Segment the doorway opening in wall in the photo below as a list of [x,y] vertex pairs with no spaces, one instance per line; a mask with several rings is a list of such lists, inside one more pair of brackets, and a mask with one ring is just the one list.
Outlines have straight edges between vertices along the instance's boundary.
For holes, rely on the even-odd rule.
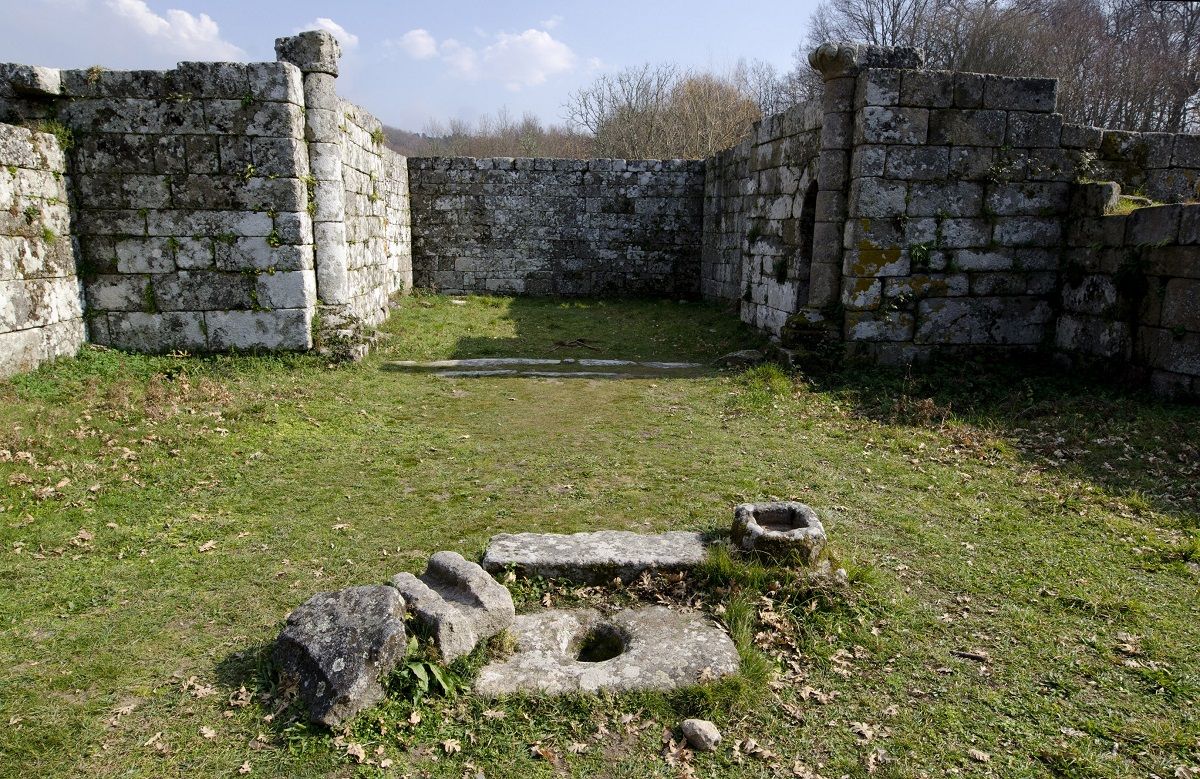
[[797,271],[802,277],[807,275],[812,259],[815,237],[815,214],[818,189],[817,183],[814,179],[809,185],[804,196],[799,223],[799,242]]

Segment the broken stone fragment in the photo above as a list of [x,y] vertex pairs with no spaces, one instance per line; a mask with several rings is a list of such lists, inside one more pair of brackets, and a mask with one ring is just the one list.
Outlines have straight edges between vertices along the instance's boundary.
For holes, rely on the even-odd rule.
[[700,532],[673,531],[655,535],[639,534],[627,531],[599,531],[569,535],[523,533],[514,535],[502,534],[491,537],[483,562],[484,568],[495,574],[511,566],[524,575],[566,579],[593,584],[608,584],[616,577],[627,583],[637,578],[645,571],[671,573],[691,569],[703,561],[707,551]]
[[681,730],[689,745],[698,751],[710,752],[715,750],[722,739],[721,734],[715,725],[710,721],[692,718],[684,720],[681,724]]
[[731,533],[733,543],[745,550],[755,550],[775,555],[794,554],[805,564],[810,564],[817,560],[826,543],[826,535],[822,524],[814,511],[804,504],[793,501],[739,504],[735,509]]
[[391,585],[400,593],[422,627],[428,632],[446,663],[471,652],[477,644],[508,628],[513,622],[515,611],[511,593],[477,564],[467,561],[459,553],[444,551],[434,554],[429,560],[426,571],[419,578],[410,573],[401,573],[392,578]]
[[735,644],[723,630],[700,614],[655,606],[628,609],[607,617],[594,610],[552,610],[516,617],[512,630],[517,642],[517,652],[509,658],[482,668],[474,686],[476,693],[490,697],[524,692],[548,695],[645,690],[669,690],[711,681],[736,673],[740,662]]
[[405,603],[397,590],[384,584],[346,588],[335,592],[318,593],[289,614],[285,628],[277,640],[274,653],[282,678],[296,682],[300,699],[306,704],[312,721],[334,727],[381,700],[385,694],[379,679],[393,669],[406,652],[407,646],[404,622]]

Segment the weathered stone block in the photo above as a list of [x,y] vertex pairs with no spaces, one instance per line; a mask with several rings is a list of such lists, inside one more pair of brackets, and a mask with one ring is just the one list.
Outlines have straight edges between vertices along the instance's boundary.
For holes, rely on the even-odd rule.
[[994,163],[996,150],[991,147],[954,146],[949,148],[948,177],[954,179],[975,180],[985,178],[991,170]]
[[1025,217],[997,217],[993,226],[993,241],[1002,246],[1055,246],[1061,241],[1062,229],[1061,222],[1056,219]]
[[236,274],[207,271],[180,271],[176,273],[164,274],[153,277],[152,286],[155,307],[164,311],[209,311],[221,309],[250,309],[253,305],[253,279],[244,274]]
[[1132,245],[1143,246],[1175,242],[1179,234],[1179,228],[1183,206],[1177,205],[1163,206],[1140,208],[1130,214],[1126,230],[1126,242]]
[[172,312],[158,313],[136,312],[114,312],[107,315],[109,340],[107,345],[136,352],[163,353],[177,350],[192,351],[202,351],[207,347],[204,331],[204,314],[199,312]]
[[935,183],[917,182],[912,184],[906,212],[911,216],[971,217],[980,215],[982,211],[984,190],[982,184],[949,181]]
[[843,251],[843,272],[844,276],[871,277],[904,276],[910,274],[911,262],[909,251],[898,247],[889,247],[879,248],[864,246]]
[[407,639],[404,623],[405,603],[395,588],[380,585],[348,588],[337,592],[319,593],[291,612],[274,648],[274,656],[284,679],[295,684],[312,720],[333,727],[341,724],[381,700],[385,695],[381,681],[407,653]]
[[1100,148],[1104,133],[1104,129],[1076,124],[1064,124],[1062,127],[1060,141],[1063,147],[1088,150],[1096,150]]
[[913,338],[915,323],[915,319],[912,313],[907,311],[887,311],[885,312],[848,312],[845,317],[845,330],[847,340],[872,342],[887,341],[909,341]]
[[872,310],[878,308],[882,300],[882,282],[877,278],[859,278],[847,277],[842,280],[842,303],[845,308],[852,311]]
[[1027,183],[1014,184],[993,184],[988,186],[985,207],[992,214],[1003,216],[1019,215],[1040,216],[1056,215],[1065,212],[1070,198],[1071,185],[1064,183]]
[[243,349],[287,350],[305,351],[312,348],[311,324],[312,318],[312,308],[300,309],[281,309],[263,312],[249,311],[213,311],[205,314],[208,331],[209,347],[214,350]]
[[904,70],[899,101],[901,105],[934,108],[950,107],[954,102],[955,73],[950,71]]
[[930,298],[919,302],[914,341],[919,344],[1035,345],[1042,342],[1046,335],[1046,329],[1053,317],[1052,307],[1045,300],[1022,297],[1005,297],[1001,298]]
[[906,180],[933,180],[947,178],[949,162],[949,149],[945,147],[909,147],[897,146],[890,148],[887,154],[886,173],[887,177]]
[[894,106],[899,103],[901,84],[901,79],[903,71],[895,69],[872,69],[864,72],[859,76],[855,94],[854,107],[859,108],[866,106]]
[[929,142],[933,144],[951,144],[959,146],[994,147],[1003,145],[1005,141],[1007,113],[999,110],[979,110],[935,109],[929,113]]
[[929,110],[922,108],[910,108],[867,106],[859,110],[855,133],[855,143],[876,144],[922,144],[926,142],[929,132]]
[[85,287],[86,300],[89,308],[98,311],[142,311],[147,303],[147,291],[150,280],[144,276],[122,275],[100,275],[89,279]]
[[1007,144],[1012,147],[1059,147],[1063,124],[1061,114],[1034,113],[1019,111],[1012,111],[1008,113],[1007,134]]
[[338,75],[338,64],[341,54],[340,44],[332,35],[324,31],[305,31],[294,36],[277,38],[275,42],[275,49],[278,60],[294,64],[303,72],[327,73],[334,76]]
[[489,698],[521,692],[545,695],[678,689],[736,673],[739,663],[736,646],[720,628],[697,614],[653,606],[628,609],[605,618],[594,610],[548,611],[518,616],[512,629],[517,641],[517,651],[511,658],[484,666],[474,684],[475,693]]
[[432,637],[444,662],[450,662],[473,651],[477,644],[510,627],[515,615],[513,600],[508,590],[479,566],[466,560],[456,552],[438,552],[430,558],[426,570],[419,578],[409,573],[401,573],[392,578],[391,585],[399,591],[418,621]]
[[302,308],[313,307],[316,303],[316,282],[314,270],[302,270],[266,272],[257,274],[255,280],[255,300],[258,307],[271,309]]
[[908,185],[904,182],[898,182],[880,178],[861,178],[852,181],[849,189],[848,206],[850,215],[864,217],[884,217],[902,215],[905,211],[908,194]]
[[983,108],[984,87],[986,76],[974,73],[955,72],[953,78],[953,105],[958,108]]
[[991,109],[999,109],[1016,111],[1053,112],[1056,106],[1057,92],[1057,83],[1056,79],[1038,78],[1018,78],[995,76],[988,76],[985,81],[984,90],[984,107]]
[[672,572],[689,569],[703,561],[706,549],[699,533],[677,531],[654,535],[641,535],[624,531],[601,531],[569,535],[523,533],[514,535],[502,534],[491,538],[482,566],[493,574],[512,567],[529,576],[559,577],[593,583],[607,583],[618,577],[627,582],[636,579],[645,571]]

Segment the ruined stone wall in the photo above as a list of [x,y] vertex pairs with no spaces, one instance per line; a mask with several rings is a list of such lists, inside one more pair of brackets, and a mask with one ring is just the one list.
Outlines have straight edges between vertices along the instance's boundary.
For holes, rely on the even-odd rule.
[[790,315],[806,304],[813,250],[822,111],[819,103],[803,104],[755,123],[749,140],[706,161],[704,231],[701,290],[710,299],[740,300],[741,319],[758,328],[777,335]]
[[749,139],[736,146],[722,151],[705,161],[705,190],[702,233],[701,262],[701,297],[706,300],[740,302],[745,291],[741,279],[743,254],[746,237],[745,201],[751,182],[749,169],[752,143]]
[[71,236],[64,154],[55,136],[0,123],[0,378],[33,368],[45,361],[75,354],[86,339],[74,246]]
[[1147,380],[1155,391],[1166,396],[1200,398],[1200,204],[1170,205],[1138,209],[1127,215],[1103,215],[1112,202],[1114,188],[1094,184],[1077,194],[1075,217],[1068,226],[1059,303],[1062,311],[1056,322],[1055,348],[1076,364],[1101,363],[1137,380]]
[[1145,196],[1159,202],[1174,203],[1200,197],[1200,136],[1191,134],[1141,133],[1068,124],[1062,127],[1061,143],[1064,148],[1084,150],[1088,157],[1080,173],[1086,179],[1117,182],[1125,193]]
[[1057,82],[915,69],[868,69],[860,75],[855,96],[856,116],[843,249],[842,302],[845,308],[844,337],[857,353],[894,363],[923,358],[937,350],[987,347],[1034,348],[1046,342],[1053,329],[1055,291],[1064,218],[1084,151],[1060,148],[1061,116],[1055,113]]
[[412,287],[412,261],[406,159],[383,146],[383,132],[381,122],[359,106],[343,101],[339,112],[342,117],[341,138],[342,174],[344,183],[345,223],[349,298],[347,306],[352,315],[368,325],[377,325],[387,317],[389,295]]
[[17,81],[9,78],[3,110],[14,115],[52,103],[56,118],[74,138],[67,165],[74,208],[73,232],[80,246],[79,269],[84,282],[90,338],[93,342],[140,351],[310,348],[310,321],[315,300],[311,223],[306,207],[303,100],[298,69],[286,64],[183,63],[171,71],[109,71],[100,69],[53,71],[53,83],[39,93],[22,95]]
[[702,161],[663,161],[436,158],[408,158],[412,213],[414,284],[454,294],[475,293],[548,294],[570,296],[666,295],[688,297],[699,295],[704,165]]

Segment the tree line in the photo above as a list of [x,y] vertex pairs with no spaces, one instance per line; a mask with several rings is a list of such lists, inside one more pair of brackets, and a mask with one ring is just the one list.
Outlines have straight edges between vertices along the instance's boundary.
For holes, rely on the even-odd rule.
[[826,41],[850,41],[888,46],[915,46],[925,51],[927,67],[1009,75],[1052,77],[1059,79],[1059,110],[1069,122],[1141,131],[1200,132],[1200,3],[1171,0],[824,0],[812,15],[805,39],[795,52],[791,69],[783,72],[762,61],[743,61],[727,72],[681,68],[670,64],[646,64],[603,75],[571,95],[563,108],[563,124],[545,125],[532,114],[517,120],[503,111],[472,123],[455,120],[417,134],[387,128],[390,146],[404,154],[466,156],[610,157],[631,159],[702,158],[742,141],[756,120],[821,95],[822,82],[807,64],[807,52]]

